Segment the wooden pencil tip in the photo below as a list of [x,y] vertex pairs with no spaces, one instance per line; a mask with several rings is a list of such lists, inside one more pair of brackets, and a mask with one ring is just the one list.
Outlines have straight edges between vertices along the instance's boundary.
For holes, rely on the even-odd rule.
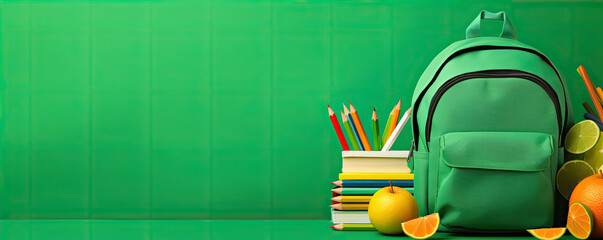
[[329,107],[328,106],[328,110],[329,116],[335,115],[334,111]]
[[333,225],[331,226],[330,227],[330,228],[335,229],[335,226]]
[[343,104],[344,112],[346,115],[349,114],[349,111],[345,104]]
[[356,112],[356,111],[352,104],[350,103],[352,102],[349,102],[350,106],[350,111],[352,112]]

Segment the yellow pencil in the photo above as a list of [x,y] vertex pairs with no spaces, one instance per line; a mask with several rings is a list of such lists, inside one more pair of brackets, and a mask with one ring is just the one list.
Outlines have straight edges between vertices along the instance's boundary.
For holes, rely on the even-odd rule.
[[366,203],[370,202],[372,195],[353,195],[349,196],[337,196],[330,199],[333,201],[343,203]]
[[346,203],[336,203],[338,204],[334,204],[330,205],[330,207],[336,210],[368,210],[368,203],[352,203],[354,204]]
[[401,109],[401,98],[398,103],[395,107],[394,110],[394,114],[393,114],[391,123],[388,130],[388,135],[386,141],[387,143],[387,140],[392,134],[397,124]]
[[400,121],[395,128],[394,131],[383,146],[381,150],[382,151],[389,151],[404,127],[410,116],[411,111],[410,107],[405,113]]
[[365,151],[372,151],[370,144],[363,128],[359,118],[357,112],[351,103],[350,101],[350,112],[359,134]]

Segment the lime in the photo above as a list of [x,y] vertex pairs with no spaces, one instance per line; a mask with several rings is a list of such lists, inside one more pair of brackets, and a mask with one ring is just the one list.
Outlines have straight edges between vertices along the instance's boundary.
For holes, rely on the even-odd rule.
[[603,164],[603,141],[598,141],[596,145],[591,149],[586,152],[584,156],[584,161],[585,161],[591,165],[594,169],[599,169]]
[[596,123],[591,120],[585,120],[578,123],[571,128],[568,132],[565,139],[565,147],[568,152],[575,154],[580,154],[585,152],[589,150],[594,147],[598,140],[600,135],[600,131]]
[[573,190],[576,186],[581,181],[585,178],[595,174],[595,171],[592,166],[584,161],[580,160],[573,160],[568,162],[567,162],[561,167],[557,173],[556,182],[558,191],[567,199],[569,199]]

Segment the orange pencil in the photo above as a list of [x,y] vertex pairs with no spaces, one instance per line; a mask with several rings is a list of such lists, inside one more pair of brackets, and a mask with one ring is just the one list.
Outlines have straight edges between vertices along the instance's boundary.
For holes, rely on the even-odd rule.
[[583,65],[580,65],[577,70],[578,72],[581,76],[585,84],[589,94],[597,112],[597,113],[600,120],[602,115],[603,117],[603,107],[602,107],[596,92],[590,79]]
[[603,90],[599,87],[597,87],[596,90],[598,96],[601,104],[603,105]]
[[392,121],[388,131],[388,133],[386,141],[387,141],[393,132],[398,122],[401,109],[401,98],[398,103],[394,108],[394,113],[392,117]]
[[328,110],[329,116],[334,127],[335,131],[344,151],[348,151],[350,150],[346,140],[343,134],[337,118],[333,111],[330,107],[328,104]]
[[370,144],[363,128],[359,118],[357,112],[351,103],[350,101],[350,112],[351,114],[357,129],[363,145],[366,152],[367,151],[372,151]]

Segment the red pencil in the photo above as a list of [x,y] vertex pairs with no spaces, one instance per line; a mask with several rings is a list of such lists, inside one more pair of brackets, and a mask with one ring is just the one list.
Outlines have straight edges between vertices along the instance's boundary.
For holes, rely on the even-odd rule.
[[328,107],[329,116],[334,127],[336,133],[344,151],[348,151],[350,150],[346,140],[344,136],[340,126],[338,122],[338,120],[332,109],[331,109],[329,105],[327,105]]
[[599,100],[598,96],[590,79],[583,65],[580,65],[577,70],[583,79],[594,106],[597,112],[599,119],[603,119],[603,108],[600,103]]

